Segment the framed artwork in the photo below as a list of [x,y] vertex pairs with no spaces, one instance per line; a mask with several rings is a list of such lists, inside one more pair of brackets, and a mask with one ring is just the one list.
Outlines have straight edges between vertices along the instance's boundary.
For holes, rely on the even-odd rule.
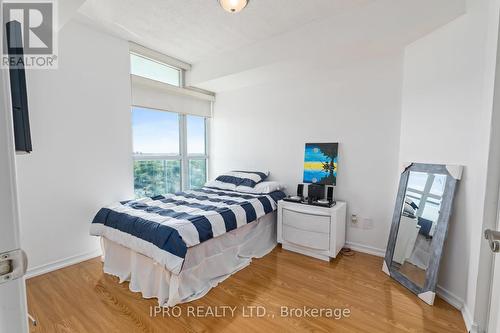
[[305,146],[304,171],[303,182],[324,185],[336,185],[338,149],[338,143],[306,143]]

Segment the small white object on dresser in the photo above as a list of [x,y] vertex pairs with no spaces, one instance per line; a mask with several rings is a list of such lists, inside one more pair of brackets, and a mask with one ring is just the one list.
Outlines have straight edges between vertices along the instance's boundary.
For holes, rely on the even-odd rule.
[[277,233],[278,243],[281,243],[283,249],[292,251],[327,261],[336,257],[345,244],[346,220],[346,202],[337,202],[335,206],[331,207],[316,206],[280,200],[278,203],[278,222]]

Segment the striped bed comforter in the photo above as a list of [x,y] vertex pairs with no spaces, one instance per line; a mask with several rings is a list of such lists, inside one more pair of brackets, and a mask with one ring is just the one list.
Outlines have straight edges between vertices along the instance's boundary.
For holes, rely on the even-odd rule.
[[210,188],[203,188],[169,195],[117,203],[101,209],[96,215],[91,225],[90,234],[96,236],[101,236],[149,257],[161,264],[175,274],[179,274],[182,268],[187,249],[203,242],[250,223],[267,214],[276,210],[278,201],[286,196],[283,192],[277,191],[267,194],[250,194]]

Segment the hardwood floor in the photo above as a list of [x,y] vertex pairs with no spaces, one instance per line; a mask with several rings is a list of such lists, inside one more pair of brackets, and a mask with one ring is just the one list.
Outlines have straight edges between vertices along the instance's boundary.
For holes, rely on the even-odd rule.
[[[271,332],[309,331],[320,332],[467,332],[460,312],[438,298],[434,307],[426,305],[410,292],[381,272],[382,258],[359,253],[352,256],[342,256],[328,263],[276,248],[273,252],[261,259],[257,259],[248,267],[237,273],[212,290],[202,299],[179,306],[176,310],[183,313],[178,319],[172,316],[179,314],[172,311],[170,315],[151,317],[150,310],[157,305],[156,300],[142,299],[140,294],[129,291],[127,283],[119,284],[118,279],[102,273],[102,264],[98,258],[27,280],[29,312],[39,321],[38,326],[31,328],[31,332],[242,332],[250,331]],[[332,308],[349,309],[351,313],[348,318],[336,319],[325,313],[320,318],[287,318],[280,315],[280,306],[303,308]],[[193,310],[214,311],[216,305],[220,315],[224,306],[236,307],[234,317],[227,308],[225,317],[193,317]],[[267,314],[263,317],[250,316],[249,306],[263,306]]]

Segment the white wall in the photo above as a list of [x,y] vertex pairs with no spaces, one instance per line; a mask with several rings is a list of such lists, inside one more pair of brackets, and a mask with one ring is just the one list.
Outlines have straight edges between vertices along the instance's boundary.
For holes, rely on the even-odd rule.
[[299,77],[276,80],[271,83],[218,94],[215,105],[211,139],[211,177],[221,172],[236,169],[269,170],[272,178],[285,183],[289,193],[293,193],[298,183],[302,182],[304,147],[305,142],[340,142],[337,199],[347,201],[349,210],[363,217],[373,219],[373,229],[348,228],[347,241],[364,245],[368,250],[385,251],[397,188],[399,173],[398,164],[400,113],[400,98],[402,74],[402,53],[396,52],[380,58],[353,64],[349,67],[336,70],[323,67],[316,72],[304,73]]
[[17,156],[21,221],[21,242],[29,257],[29,269],[35,268],[76,256],[86,255],[100,249],[97,238],[89,236],[90,222],[99,208],[111,202],[133,197],[132,174],[130,108],[130,91],[128,43],[90,29],[78,23],[70,22],[59,32],[59,70],[28,70],[27,77],[33,146],[33,154]]
[[400,162],[411,161],[432,163],[459,164],[465,166],[463,178],[459,185],[439,277],[439,284],[465,303],[464,314],[469,325],[472,323],[475,310],[479,255],[482,233],[482,225],[485,199],[486,177],[491,119],[491,109],[496,41],[498,25],[498,11],[492,17],[490,6],[495,1],[468,1],[467,14],[407,47],[404,60],[404,79],[402,99]]

